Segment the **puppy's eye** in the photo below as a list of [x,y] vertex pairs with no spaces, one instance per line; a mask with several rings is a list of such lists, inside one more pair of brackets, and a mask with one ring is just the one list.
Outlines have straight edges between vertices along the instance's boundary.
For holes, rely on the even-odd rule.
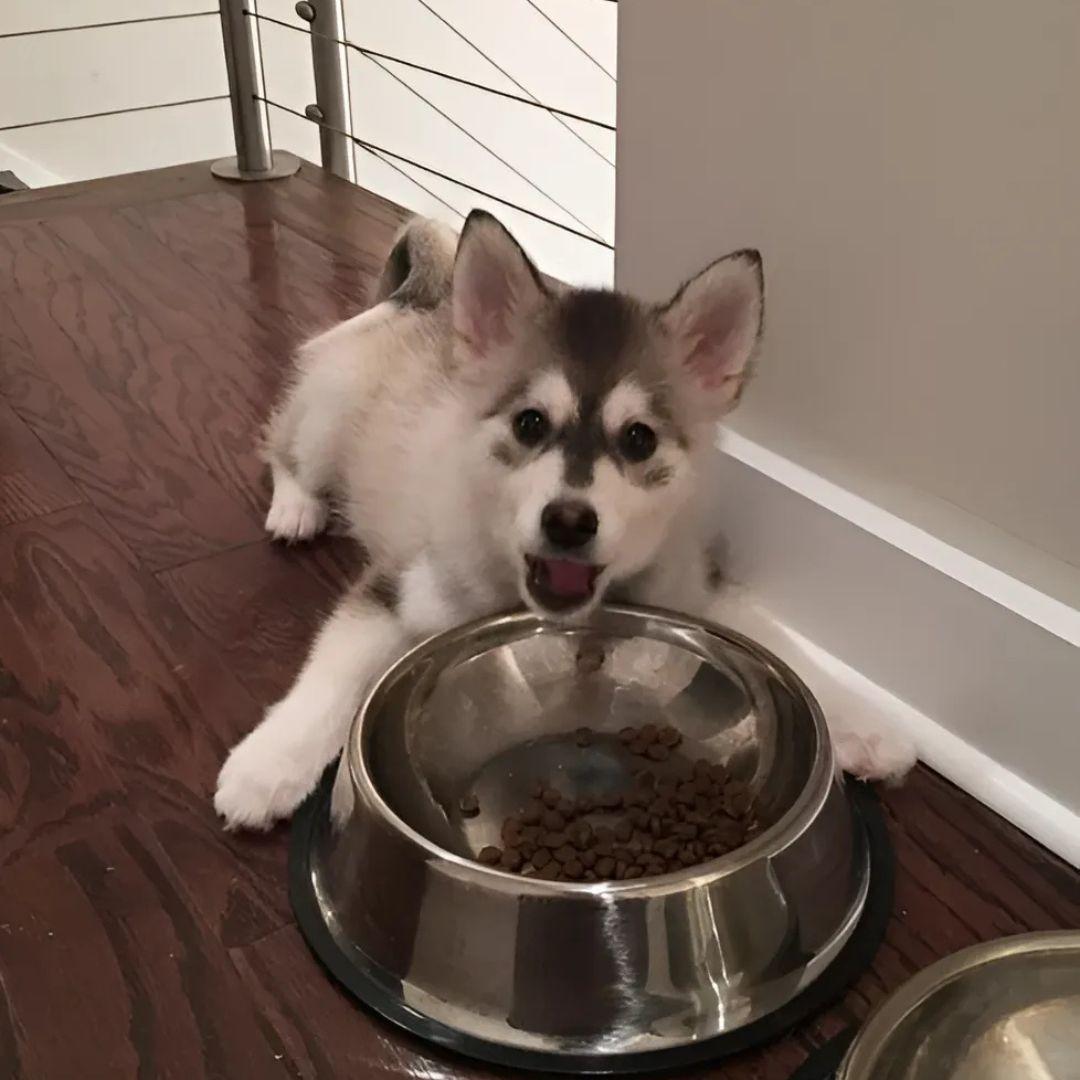
[[635,422],[626,426],[621,433],[619,439],[619,448],[624,458],[632,462],[643,462],[653,455],[657,447],[657,436],[651,427],[639,422]]
[[520,443],[528,447],[535,447],[546,437],[550,429],[550,424],[546,416],[538,410],[530,408],[520,412],[513,418],[513,429],[515,436]]

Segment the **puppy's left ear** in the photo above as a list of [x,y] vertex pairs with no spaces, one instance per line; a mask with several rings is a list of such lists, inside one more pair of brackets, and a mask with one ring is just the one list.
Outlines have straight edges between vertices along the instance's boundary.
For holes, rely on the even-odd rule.
[[741,250],[718,260],[684,284],[658,314],[671,339],[671,361],[682,378],[691,380],[695,392],[711,413],[718,416],[730,409],[737,401],[744,385],[761,335],[763,316],[763,274],[760,254],[754,250]]

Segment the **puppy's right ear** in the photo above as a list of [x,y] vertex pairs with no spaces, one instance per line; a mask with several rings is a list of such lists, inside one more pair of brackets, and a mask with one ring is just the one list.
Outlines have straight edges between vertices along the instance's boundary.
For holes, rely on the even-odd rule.
[[512,344],[519,334],[522,326],[541,306],[547,294],[538,271],[506,228],[493,216],[483,210],[473,210],[466,221],[458,245],[453,274],[452,301],[453,330],[461,351],[472,360],[490,359]]

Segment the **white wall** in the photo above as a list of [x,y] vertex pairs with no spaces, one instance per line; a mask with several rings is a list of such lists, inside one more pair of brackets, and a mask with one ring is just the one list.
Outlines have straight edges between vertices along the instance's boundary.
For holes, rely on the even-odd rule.
[[733,425],[745,435],[912,515],[1041,587],[1075,592],[1080,566],[1080,304],[1080,141],[1076,139],[1080,78],[1080,5],[1051,0],[1008,3],[983,0],[839,0],[762,4],[687,0],[675,6],[631,0],[621,6],[619,278],[622,285],[660,293],[701,263],[730,248],[752,243],[764,248],[769,294],[766,345],[758,377]]
[[[353,51],[350,68],[356,135],[611,244],[614,228],[614,134],[573,120],[564,126],[545,112],[391,63],[392,75]],[[381,4],[347,0],[348,39],[380,51],[613,124],[615,116],[616,5],[596,0],[538,0],[538,6],[597,60],[595,64],[524,1],[510,5],[497,0],[429,0],[429,7],[462,32],[458,35],[416,0],[394,0]],[[226,83],[217,16],[0,40],[0,125],[225,93]],[[32,184],[75,180],[230,154],[231,130],[228,102],[219,101],[0,133],[0,162]],[[603,284],[612,281],[613,256],[609,247],[580,238],[408,165],[403,174],[358,148],[359,183],[403,204],[458,225],[472,206],[486,206],[505,220],[546,271],[571,280]],[[261,25],[268,96],[300,112],[314,99],[309,43],[291,0],[262,0],[259,10],[296,28]],[[4,0],[0,5],[0,33],[134,17],[135,8],[124,0]],[[275,145],[318,161],[318,135],[311,123],[271,109]],[[216,6],[203,0],[148,0],[136,9],[139,16],[203,11]]]
[[[54,33],[0,40],[0,126],[224,94],[227,89],[217,16]],[[11,168],[31,186],[92,178],[229,154],[233,139],[228,101],[213,102],[0,132],[0,166]],[[134,6],[127,0],[4,0],[0,5],[0,34],[133,18]],[[140,18],[203,11],[216,6],[203,0],[143,0],[136,9]]]

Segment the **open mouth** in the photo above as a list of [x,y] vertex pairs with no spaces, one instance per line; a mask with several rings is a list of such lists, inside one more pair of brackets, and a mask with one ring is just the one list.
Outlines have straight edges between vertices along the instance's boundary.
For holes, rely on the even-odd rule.
[[527,584],[531,596],[544,609],[553,612],[563,612],[582,607],[593,598],[596,582],[602,570],[599,566],[567,559],[526,556]]

